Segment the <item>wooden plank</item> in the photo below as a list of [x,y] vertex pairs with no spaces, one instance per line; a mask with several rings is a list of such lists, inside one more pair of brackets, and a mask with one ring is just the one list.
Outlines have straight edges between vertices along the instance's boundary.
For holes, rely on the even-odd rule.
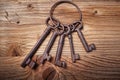
[[23,57],[0,57],[0,69],[1,67],[0,74],[0,79],[3,80],[27,80],[28,77],[28,80],[30,80],[32,77],[32,73],[30,69],[29,68],[25,69],[24,70],[21,66],[20,68],[20,64],[23,59]]
[[[118,0],[71,0],[79,6],[82,12],[83,16],[84,29],[82,31],[88,43],[95,43],[97,50],[90,53],[91,54],[86,54],[86,53],[77,35],[77,33],[73,33],[74,41],[74,45],[76,53],[79,53],[80,55],[81,60],[76,62],[75,64],[71,62],[70,55],[70,51],[68,39],[66,37],[63,52],[62,60],[66,61],[68,65],[67,69],[60,68],[53,65],[54,63],[55,62],[50,63],[48,62],[44,64],[46,65],[40,66],[35,70],[32,70],[28,68],[28,67],[24,69],[20,67],[21,62],[23,61],[24,57],[7,57],[10,56],[26,56],[34,45],[38,39],[44,31],[47,26],[45,25],[45,21],[49,14],[50,7],[53,5],[56,0],[0,0],[0,79],[3,80],[58,80],[120,80],[120,57],[119,59],[120,53],[120,1]],[[67,4],[57,7],[57,8],[54,14],[58,19],[64,23],[70,23],[77,19],[78,19],[79,15],[74,7]],[[48,37],[37,52],[36,54],[42,54],[50,38],[51,34]],[[55,42],[50,53],[54,56],[55,56],[59,37],[58,37]],[[53,78],[55,79],[51,79],[51,77]]]
[[[54,61],[51,62],[53,63],[46,62],[45,65],[43,65],[39,66],[36,70],[32,70],[28,68],[28,67],[24,69],[20,67],[21,62],[23,61],[24,57],[0,57],[0,79],[5,80],[47,80],[45,79],[50,78],[49,80],[82,80],[119,80],[120,78],[120,55],[119,53],[116,53],[112,54],[101,54],[103,55],[96,54],[92,55],[86,54],[88,55],[81,55],[81,60],[77,61],[76,63],[72,63],[70,57],[71,56],[66,56],[62,57],[62,60],[67,62],[67,67],[66,69],[60,68],[54,65]],[[51,72],[51,75],[47,74]],[[50,76],[54,76],[51,78],[50,77]]]
[[[46,18],[49,16],[49,12],[50,8],[55,1],[53,0],[49,1],[41,0],[33,0],[35,1],[29,0],[22,0],[18,1],[14,0],[9,1],[5,0],[1,0],[0,5],[0,56],[17,55],[26,55],[34,45],[43,32],[46,27],[45,22]],[[120,24],[119,26],[120,20],[120,2],[116,0],[111,0],[107,1],[101,0],[93,0],[89,1],[87,0],[83,1],[73,0],[80,8],[82,10],[84,27],[83,33],[89,44],[91,43],[95,43],[97,48],[98,49],[91,54],[107,54],[120,53]],[[73,9],[75,8],[69,5],[62,5],[57,8],[55,12],[55,16],[63,22],[65,23],[69,23],[79,18],[76,10]],[[80,53],[81,55],[85,55],[86,53],[76,33],[73,34],[74,39],[75,49],[76,53]],[[70,55],[69,43],[67,37],[63,51],[64,55]],[[48,41],[49,41],[51,35],[50,35],[43,44],[40,48],[37,54],[41,54],[43,53]],[[56,52],[58,40],[59,39],[58,37],[51,51],[52,54],[55,54]],[[70,16],[74,14],[74,17]],[[64,16],[64,15],[68,15],[69,16]],[[63,7],[65,6],[66,8]]]

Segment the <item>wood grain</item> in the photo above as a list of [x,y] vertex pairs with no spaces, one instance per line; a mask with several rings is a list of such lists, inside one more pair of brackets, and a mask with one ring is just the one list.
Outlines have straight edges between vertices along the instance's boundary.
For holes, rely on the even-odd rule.
[[[12,0],[7,2],[5,1],[1,1],[0,10],[0,49],[1,53],[0,56],[8,56],[7,54],[11,53],[11,48],[15,43],[17,46],[22,52],[21,56],[22,55],[28,54],[30,50],[34,45],[47,26],[45,25],[45,21],[49,14],[50,7],[51,7],[54,1],[46,1],[42,0],[32,1],[24,1],[26,0],[18,1],[12,1]],[[83,32],[88,43],[95,43],[97,47],[97,51],[93,53],[97,54],[106,53],[110,53],[110,54],[114,52],[120,53],[120,6],[120,2],[118,1],[110,0],[112,1],[100,1],[92,0],[95,2],[87,1],[81,1],[74,0],[73,2],[77,4],[80,8],[82,12],[83,16],[84,29]],[[78,16],[79,16],[75,8],[69,5],[60,5],[62,6],[58,6],[55,12],[55,16],[60,20],[65,23],[70,23],[75,20],[78,20]],[[75,48],[76,52],[82,54],[86,53],[83,48],[79,39],[75,32],[73,35],[74,39]],[[48,42],[51,35],[50,35],[43,44],[40,49],[39,49],[37,54],[42,54]],[[69,45],[67,37],[66,40],[63,52],[66,55],[70,51],[69,49]],[[56,53],[57,44],[58,42],[58,37],[51,51],[52,55]],[[63,7],[65,6],[66,8]]]
[[[45,21],[49,15],[49,11],[51,6],[58,0],[0,0],[0,80],[29,80],[50,79],[54,76],[54,80],[120,80],[120,46],[120,0],[69,0],[72,1],[78,5],[82,12],[83,16],[84,29],[82,31],[88,43],[89,44],[94,43],[96,46],[97,50],[87,54],[84,49],[77,35],[77,33],[73,33],[74,41],[75,52],[80,54],[81,58],[81,60],[76,63],[75,64],[71,63],[70,56],[70,48],[68,39],[66,36],[65,43],[63,50],[63,60],[67,61],[68,65],[68,68],[66,69],[59,68],[53,65],[53,63],[49,63],[47,62],[44,66],[40,66],[37,70],[32,70],[28,68],[24,69],[21,68],[20,65],[21,62],[35,44],[40,36],[41,36],[47,26],[46,27]],[[79,19],[79,15],[74,7],[68,4],[64,4],[57,7],[54,13],[54,16],[62,22],[66,24],[74,21]],[[37,52],[36,55],[42,54],[49,40],[52,33],[51,33],[44,42]],[[50,53],[54,56],[55,56],[58,44],[58,40],[59,38],[58,36],[52,48]],[[49,75],[48,71],[52,71],[52,75]],[[19,56],[20,57],[15,57],[15,56]]]
[[[114,54],[91,55],[83,55],[81,56],[81,60],[77,61],[76,63],[72,63],[70,56],[65,56],[61,59],[67,62],[67,68],[65,69],[57,67],[54,64],[54,62],[51,63],[47,62],[43,65],[39,66],[36,70],[32,70],[28,68],[28,67],[24,69],[20,67],[21,62],[23,61],[24,57],[1,57],[0,60],[0,79],[5,80],[46,80],[44,77],[50,77],[48,76],[53,75],[53,77],[47,80],[120,80],[120,56],[119,58],[120,54],[116,53],[115,52],[115,56]],[[54,76],[52,73],[49,75],[46,74],[52,71],[56,72],[55,73]]]

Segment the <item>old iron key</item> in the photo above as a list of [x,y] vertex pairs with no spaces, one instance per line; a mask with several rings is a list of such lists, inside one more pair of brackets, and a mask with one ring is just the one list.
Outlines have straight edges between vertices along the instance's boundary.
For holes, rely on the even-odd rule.
[[72,62],[76,62],[76,60],[80,60],[80,55],[79,54],[75,54],[73,41],[72,32],[74,32],[75,28],[75,26],[71,25],[69,25],[70,29],[70,34],[69,32],[68,36],[70,47],[71,52]]
[[47,45],[47,47],[46,47],[42,57],[40,60],[40,64],[45,64],[43,63],[47,60],[50,61],[51,57],[49,54],[50,51],[52,46],[54,43],[57,36],[62,34],[64,31],[64,26],[61,26],[59,22],[57,25],[57,26],[53,31],[53,33]]
[[60,35],[60,38],[58,44],[57,52],[56,52],[55,65],[61,67],[65,68],[67,66],[66,62],[62,61],[60,61],[63,48],[65,36],[68,34],[69,34],[70,30],[69,26],[66,27],[67,26],[64,26],[65,28],[64,33]]
[[82,21],[78,21],[72,24],[75,25],[76,25],[77,22],[77,26],[75,30],[76,30],[81,41],[84,47],[87,52],[91,52],[91,51],[96,49],[95,45],[93,44],[88,45],[88,44],[85,39],[82,32],[81,31],[82,27],[83,29],[83,25]]
[[[28,67],[34,68],[36,64],[32,59],[32,58],[38,49],[46,38],[48,36],[52,29],[54,29],[55,25],[54,27],[49,25],[47,25],[47,27],[44,32],[39,39],[35,45],[31,50],[27,56],[25,58],[21,65],[24,69],[28,64],[30,66]],[[51,19],[49,18],[47,18],[46,23]]]

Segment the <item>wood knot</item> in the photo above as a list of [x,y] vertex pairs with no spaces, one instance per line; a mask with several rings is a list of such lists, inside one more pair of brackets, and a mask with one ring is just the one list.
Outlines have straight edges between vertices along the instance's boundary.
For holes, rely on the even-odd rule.
[[[20,18],[18,14],[16,13],[15,13],[11,15],[7,12],[9,11],[5,11],[6,16],[5,14],[4,18],[5,17],[9,23],[14,23],[19,24],[20,22],[19,18]],[[14,16],[14,17],[13,18],[13,16]]]
[[33,5],[32,4],[28,4],[27,7],[28,9],[32,9],[33,7]]
[[15,22],[18,24],[21,22],[19,21]]
[[43,80],[53,80],[54,79],[57,72],[56,71],[53,67],[48,67],[50,68],[45,69],[42,75]]
[[93,13],[93,15],[96,15],[98,12],[96,9]]
[[8,51],[8,56],[21,56],[22,55],[22,51],[20,47],[17,43],[13,43],[15,44],[10,45],[10,47]]

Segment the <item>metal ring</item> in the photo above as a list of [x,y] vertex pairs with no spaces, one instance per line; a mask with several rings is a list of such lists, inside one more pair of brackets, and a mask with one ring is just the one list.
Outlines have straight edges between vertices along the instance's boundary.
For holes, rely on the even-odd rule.
[[[60,31],[58,31],[58,35],[60,35],[64,33],[64,25],[63,25],[58,22],[57,22],[55,26],[54,24],[52,25],[49,24],[50,18],[49,16],[46,20],[46,25],[49,26],[54,30],[57,30],[55,29],[59,30],[60,28],[61,27],[62,27],[61,31],[62,29],[61,33]],[[52,19],[55,21],[56,21],[56,19]]]
[[[75,27],[76,30],[77,26],[79,26],[78,28],[82,29],[83,28],[83,24],[82,21],[75,21],[75,22],[74,21],[72,25]],[[80,25],[80,26],[79,25]]]
[[[56,7],[61,4],[63,3],[67,3],[71,4],[76,7],[80,15],[80,16],[79,20],[82,21],[82,13],[80,9],[77,5],[70,1],[60,1],[56,2],[51,8],[50,13],[50,19],[53,20],[54,16],[53,18],[53,13]],[[53,21],[53,23],[54,23],[54,22]]]
[[[49,17],[46,19],[46,22],[45,22],[47,26],[51,26],[52,29],[54,29],[57,28],[57,26],[59,26],[60,23],[59,22],[58,23],[56,19],[54,19],[52,20],[52,23],[53,21],[56,21],[56,25],[53,24],[53,25],[50,25],[49,22],[50,21],[50,17]],[[56,26],[56,25],[58,25]]]
[[66,27],[67,28],[67,32],[64,32],[65,35],[69,34],[71,30],[70,31],[70,27],[68,25],[64,25],[64,29]]
[[63,34],[65,29],[64,25],[63,25],[59,23],[59,25],[57,25],[56,29],[59,30],[60,25],[62,27],[61,31],[62,29],[62,32],[58,31],[58,35],[59,35]]
[[76,26],[73,25],[75,24],[71,24],[69,25],[71,32],[75,31]]

